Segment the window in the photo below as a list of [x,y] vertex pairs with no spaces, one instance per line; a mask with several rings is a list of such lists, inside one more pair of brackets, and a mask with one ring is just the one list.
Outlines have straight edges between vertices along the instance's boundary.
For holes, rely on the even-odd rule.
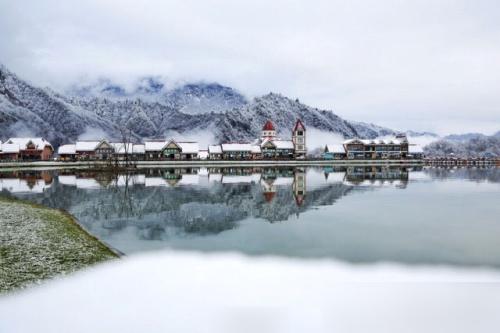
[[303,136],[303,131],[297,131],[297,135],[299,136]]

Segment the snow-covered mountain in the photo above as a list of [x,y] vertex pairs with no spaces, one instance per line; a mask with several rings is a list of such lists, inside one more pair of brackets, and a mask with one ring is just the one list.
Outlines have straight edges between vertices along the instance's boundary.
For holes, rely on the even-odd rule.
[[460,135],[449,135],[440,140],[431,143],[423,148],[427,156],[440,157],[453,155],[457,157],[488,157],[486,158],[500,157],[500,131],[495,134],[490,136],[478,133],[471,133]]
[[116,126],[105,119],[98,116],[95,112],[72,105],[49,90],[35,87],[20,79],[14,74],[0,64],[0,139],[4,140],[10,136],[43,136],[57,146],[64,142],[74,140],[89,129],[104,132],[112,136],[117,134]]
[[141,79],[133,88],[126,88],[107,80],[100,80],[99,84],[72,88],[69,93],[61,94],[46,88],[38,88],[20,79],[2,65],[0,71],[0,139],[4,140],[10,136],[29,135],[44,136],[56,146],[64,142],[70,142],[80,138],[101,138],[120,139],[119,129],[126,127],[132,129],[135,139],[175,137],[197,139],[209,142],[243,141],[252,140],[259,136],[262,124],[269,119],[275,123],[279,135],[288,138],[296,119],[302,119],[308,129],[320,135],[321,141],[330,142],[330,136],[372,138],[396,134],[394,130],[360,122],[347,121],[328,110],[322,110],[302,104],[299,100],[286,97],[280,94],[272,93],[249,100],[235,90],[215,83],[186,84],[169,90],[159,79],[150,77]]
[[183,84],[169,89],[164,81],[161,77],[143,77],[128,87],[116,83],[109,79],[102,78],[91,84],[75,85],[71,86],[66,92],[66,96],[82,99],[104,98],[116,101],[131,100],[140,99],[146,101],[159,103],[187,114],[220,113],[236,108],[240,108],[248,103],[247,99],[240,93],[233,89],[216,83],[207,83],[203,82]]

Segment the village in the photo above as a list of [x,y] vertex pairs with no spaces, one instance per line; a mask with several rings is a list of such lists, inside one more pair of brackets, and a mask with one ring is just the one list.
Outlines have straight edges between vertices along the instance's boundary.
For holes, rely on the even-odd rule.
[[164,140],[146,140],[142,143],[122,142],[113,142],[105,139],[80,141],[59,146],[56,153],[52,144],[43,138],[10,138],[4,142],[0,142],[0,161],[48,161],[52,160],[65,161],[171,161],[210,160],[302,160],[309,159],[342,160],[419,160],[424,157],[422,148],[417,145],[410,144],[404,134],[397,135],[392,139],[377,139],[371,140],[354,138],[346,140],[342,143],[332,144],[326,143],[319,156],[309,156],[306,141],[306,127],[299,118],[291,131],[291,139],[285,139],[279,138],[274,124],[269,119],[262,127],[261,136],[252,142],[232,142],[203,146],[198,142],[178,141],[174,139]]

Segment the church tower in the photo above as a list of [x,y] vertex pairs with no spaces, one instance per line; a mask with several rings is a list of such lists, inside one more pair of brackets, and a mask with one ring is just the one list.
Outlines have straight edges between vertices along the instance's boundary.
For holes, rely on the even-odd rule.
[[306,138],[305,136],[306,130],[304,125],[300,119],[298,119],[293,129],[292,134],[292,139],[294,147],[294,154],[296,158],[305,158],[307,152],[306,143]]
[[267,120],[262,129],[261,137],[262,141],[266,140],[267,139],[271,140],[275,140],[276,136],[276,130],[273,123],[269,120]]

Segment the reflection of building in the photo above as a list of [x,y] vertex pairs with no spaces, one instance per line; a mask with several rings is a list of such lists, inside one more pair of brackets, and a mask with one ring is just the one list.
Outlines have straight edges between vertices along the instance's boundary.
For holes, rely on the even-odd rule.
[[306,193],[306,176],[305,169],[301,168],[297,168],[294,173],[294,179],[292,187],[293,187],[293,191],[296,202],[298,206],[302,205],[304,201]]
[[386,181],[391,182],[395,181],[397,185],[405,186],[408,181],[409,172],[407,168],[401,167],[377,166],[353,166],[347,168],[345,180],[349,183],[355,185],[361,184],[365,185],[374,184],[382,184]]
[[0,173],[0,191],[4,190],[8,191],[12,193],[41,193],[51,186],[53,182],[53,177],[51,173],[46,171],[24,171],[20,172],[17,172],[4,178]]

